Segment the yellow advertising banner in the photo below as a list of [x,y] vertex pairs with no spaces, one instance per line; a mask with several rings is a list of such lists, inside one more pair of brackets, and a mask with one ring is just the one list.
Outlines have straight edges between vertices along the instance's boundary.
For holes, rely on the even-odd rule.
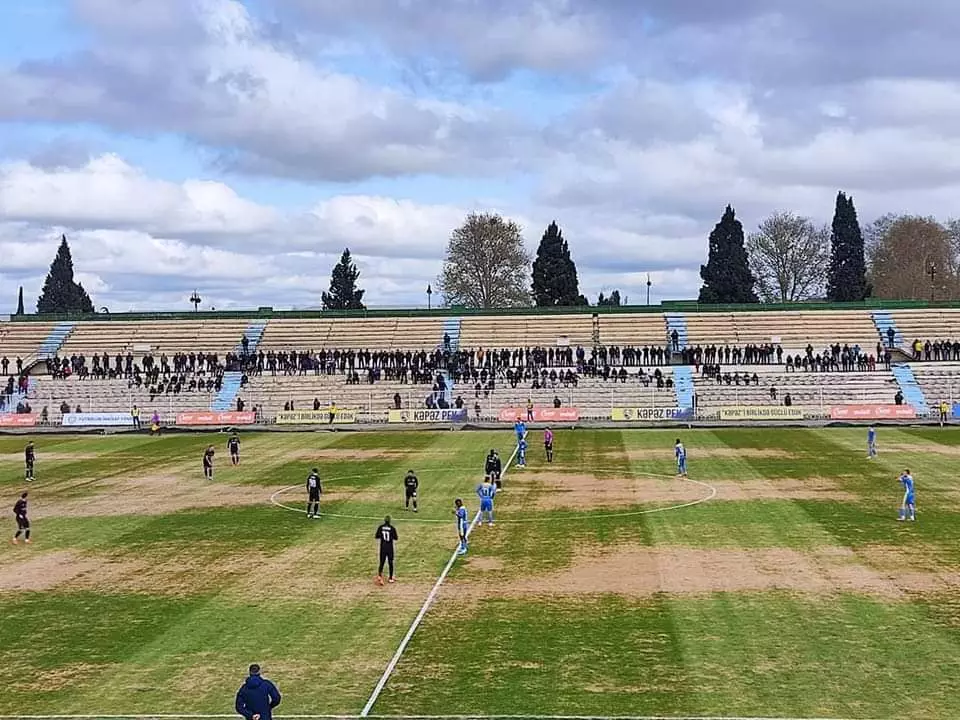
[[409,410],[388,410],[388,423],[432,423],[455,422],[465,422],[467,418],[467,409],[414,409]]
[[333,410],[333,417],[332,421],[330,409],[294,411],[281,411],[276,415],[276,424],[297,425],[326,424],[351,424],[357,422],[357,411],[349,409],[338,409]]
[[692,417],[692,413],[689,409],[675,408],[632,408],[614,407],[611,413],[611,420],[619,422],[647,421],[668,420],[684,420]]
[[722,420],[804,420],[804,412],[802,408],[781,406],[737,406],[720,408],[719,417]]

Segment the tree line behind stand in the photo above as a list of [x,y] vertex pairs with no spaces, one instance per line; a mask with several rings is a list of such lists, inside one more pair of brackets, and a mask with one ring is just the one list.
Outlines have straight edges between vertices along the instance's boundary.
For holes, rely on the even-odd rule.
[[[700,304],[787,303],[821,298],[833,302],[861,301],[870,297],[894,300],[960,300],[960,218],[941,223],[934,218],[887,214],[861,229],[852,197],[838,193],[830,226],[817,226],[812,220],[784,211],[776,211],[760,223],[756,232],[747,235],[730,204],[710,234],[707,262],[701,268]],[[580,292],[578,273],[568,242],[556,221],[551,222],[542,236],[534,257],[526,251],[521,226],[497,213],[470,213],[462,225],[451,232],[441,272],[436,282],[443,306],[488,309],[502,308],[586,306],[591,302]],[[73,263],[66,235],[62,238],[36,306],[39,313],[93,313],[94,304],[82,284],[75,281]],[[329,310],[362,310],[365,291],[357,286],[361,274],[347,247],[332,270],[328,291],[321,293],[322,307]],[[622,298],[619,289],[598,295],[596,306],[619,306]],[[23,291],[20,287],[16,315],[24,314]]]

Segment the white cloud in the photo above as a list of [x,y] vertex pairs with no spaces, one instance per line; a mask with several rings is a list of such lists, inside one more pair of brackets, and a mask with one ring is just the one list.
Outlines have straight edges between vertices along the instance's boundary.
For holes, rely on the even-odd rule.
[[59,168],[52,172],[21,161],[0,166],[0,215],[10,220],[69,225],[73,227],[137,227],[162,234],[253,234],[275,226],[278,221],[277,212],[241,198],[228,186],[219,182],[191,180],[179,184],[150,178],[114,154],[91,159],[83,168]]

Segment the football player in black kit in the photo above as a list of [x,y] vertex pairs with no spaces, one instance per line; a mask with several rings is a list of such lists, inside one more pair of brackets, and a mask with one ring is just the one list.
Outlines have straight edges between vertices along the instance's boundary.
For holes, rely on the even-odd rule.
[[409,510],[412,500],[413,512],[418,512],[418,492],[419,482],[417,477],[413,470],[409,470],[404,479],[405,503],[405,510]]
[[11,541],[14,544],[18,544],[22,533],[25,537],[25,544],[31,544],[30,534],[31,536],[30,523],[27,514],[27,502],[28,492],[23,492],[13,508],[15,517],[17,524],[17,529],[15,534]]
[[379,563],[376,581],[378,585],[383,585],[383,575],[384,565],[387,565],[389,574],[388,579],[389,583],[395,583],[394,566],[395,559],[394,552],[394,544],[398,539],[398,534],[394,526],[392,525],[390,516],[386,516],[383,523],[377,529],[374,536],[379,542]]
[[213,463],[215,452],[214,446],[210,445],[205,451],[203,457],[203,470],[205,479],[212,480],[213,478]]
[[306,486],[308,494],[307,513],[307,518],[320,519],[320,499],[322,492],[322,488],[317,467],[313,468],[306,481]]
[[240,459],[240,441],[236,432],[234,432],[228,441],[227,446],[231,458],[231,462],[233,466],[239,465]]
[[35,449],[32,441],[28,441],[24,451],[25,465],[25,480],[29,482],[34,480]]

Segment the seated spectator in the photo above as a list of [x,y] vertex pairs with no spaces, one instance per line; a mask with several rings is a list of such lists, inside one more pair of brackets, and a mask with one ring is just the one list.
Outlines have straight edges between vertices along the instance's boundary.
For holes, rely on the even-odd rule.
[[783,401],[783,405],[787,407],[793,406],[792,405],[792,398],[789,392],[787,392],[784,396]]
[[560,408],[561,406],[561,401],[559,397],[555,395],[554,399],[553,400],[553,407],[556,408]]
[[401,410],[402,399],[399,393],[395,393],[393,397],[394,408],[397,410]]

